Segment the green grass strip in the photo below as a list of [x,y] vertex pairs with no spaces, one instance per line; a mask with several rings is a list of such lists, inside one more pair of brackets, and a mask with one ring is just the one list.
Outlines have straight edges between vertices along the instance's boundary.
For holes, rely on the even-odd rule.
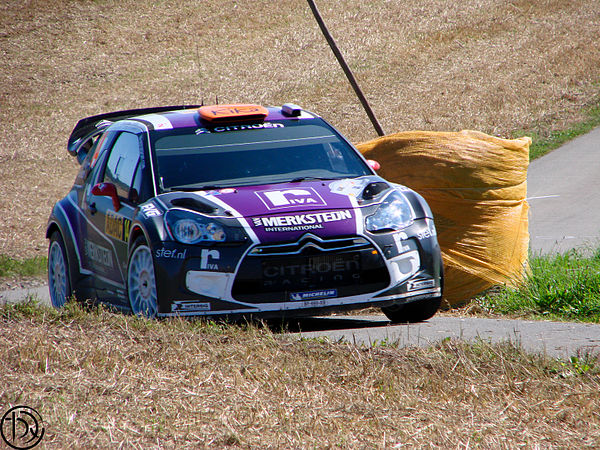
[[0,255],[0,277],[27,276],[36,276],[45,275],[47,268],[47,258],[45,257],[37,256],[32,258],[21,260],[15,259],[5,255]]
[[494,313],[534,317],[557,320],[582,321],[587,322],[600,323],[600,250],[594,256],[586,256],[574,249],[563,254],[534,256],[530,258],[530,273],[523,285],[517,288],[503,288],[491,291],[477,301],[483,309]]
[[[567,142],[577,137],[589,132],[600,125],[600,102],[585,111],[587,118],[581,122],[575,124],[566,130],[556,131],[544,136],[534,130],[517,133],[520,136],[524,134],[532,137],[533,141],[530,147],[530,159],[532,160],[541,156],[561,146]],[[538,127],[543,132],[544,127]]]

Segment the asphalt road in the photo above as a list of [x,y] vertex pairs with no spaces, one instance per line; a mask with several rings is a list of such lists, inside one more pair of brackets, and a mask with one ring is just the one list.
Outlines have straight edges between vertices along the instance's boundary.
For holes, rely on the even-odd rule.
[[[329,316],[302,320],[295,336],[308,338],[325,337],[335,341],[342,339],[359,344],[370,345],[385,342],[397,342],[401,345],[429,345],[449,337],[468,340],[481,339],[492,342],[508,341],[519,344],[529,351],[547,354],[551,356],[567,358],[581,352],[600,353],[600,325],[495,319],[483,319],[468,317],[453,317],[438,315],[424,323],[408,325],[391,325],[383,315],[369,316]],[[530,246],[533,252],[543,253],[560,252],[573,248],[590,251],[600,243],[600,147],[600,128],[566,144],[559,149],[532,162],[528,174],[528,198],[530,205]],[[21,301],[29,296],[49,305],[49,297],[47,287],[24,290],[0,292],[0,303]]]
[[535,252],[543,253],[562,252],[574,248],[587,252],[593,251],[600,244],[600,127],[591,132],[573,140],[556,150],[531,162],[528,174],[528,201],[530,205],[530,248]]
[[391,325],[384,315],[379,316],[332,316],[300,321],[300,332],[294,334],[299,337],[308,338],[326,337],[333,342],[342,340],[360,345],[378,345],[382,343],[396,343],[402,346],[428,346],[447,338],[470,340],[480,339],[486,342],[510,342],[520,346],[528,351],[566,359],[574,355],[600,352],[600,325],[592,324],[478,318],[437,315],[426,322],[417,324]]

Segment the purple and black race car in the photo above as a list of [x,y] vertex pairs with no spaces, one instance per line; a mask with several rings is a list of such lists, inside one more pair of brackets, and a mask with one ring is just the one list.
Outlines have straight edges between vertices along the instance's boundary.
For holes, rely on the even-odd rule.
[[122,310],[149,317],[180,316],[294,316],[377,306],[394,322],[411,322],[429,319],[440,307],[443,281],[442,261],[431,211],[422,197],[406,187],[389,183],[375,174],[376,162],[367,160],[325,120],[290,103],[277,108],[252,105],[180,106],[121,111],[81,119],[70,136],[68,150],[82,165],[70,193],[55,204],[46,230],[49,239],[48,274],[52,304],[59,308],[73,295],[79,299],[96,299]]

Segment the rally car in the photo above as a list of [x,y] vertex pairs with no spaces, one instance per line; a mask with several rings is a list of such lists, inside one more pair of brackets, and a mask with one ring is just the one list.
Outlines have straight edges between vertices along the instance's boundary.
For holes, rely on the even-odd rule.
[[442,261],[431,210],[419,194],[403,186],[388,182],[375,174],[378,162],[366,160],[340,133],[318,116],[290,103],[277,108],[254,105],[172,106],[113,112],[79,120],[68,141],[68,151],[82,165],[70,192],[54,206],[47,225],[49,287],[52,304],[59,309],[70,298],[99,301],[145,317],[177,316],[293,316],[377,306],[394,322],[428,320],[439,308],[443,286]]

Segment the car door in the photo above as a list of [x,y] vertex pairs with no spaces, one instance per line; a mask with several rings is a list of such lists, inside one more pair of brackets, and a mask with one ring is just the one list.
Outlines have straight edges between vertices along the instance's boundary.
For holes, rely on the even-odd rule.
[[[84,247],[86,261],[94,273],[94,282],[99,298],[119,303],[126,303],[125,296],[129,233],[138,200],[138,190],[134,185],[141,171],[142,149],[140,135],[122,130],[116,137],[105,159],[95,182],[98,189],[91,188],[86,192],[87,202],[86,214],[89,229]],[[106,195],[106,186],[113,186],[117,197]]]

